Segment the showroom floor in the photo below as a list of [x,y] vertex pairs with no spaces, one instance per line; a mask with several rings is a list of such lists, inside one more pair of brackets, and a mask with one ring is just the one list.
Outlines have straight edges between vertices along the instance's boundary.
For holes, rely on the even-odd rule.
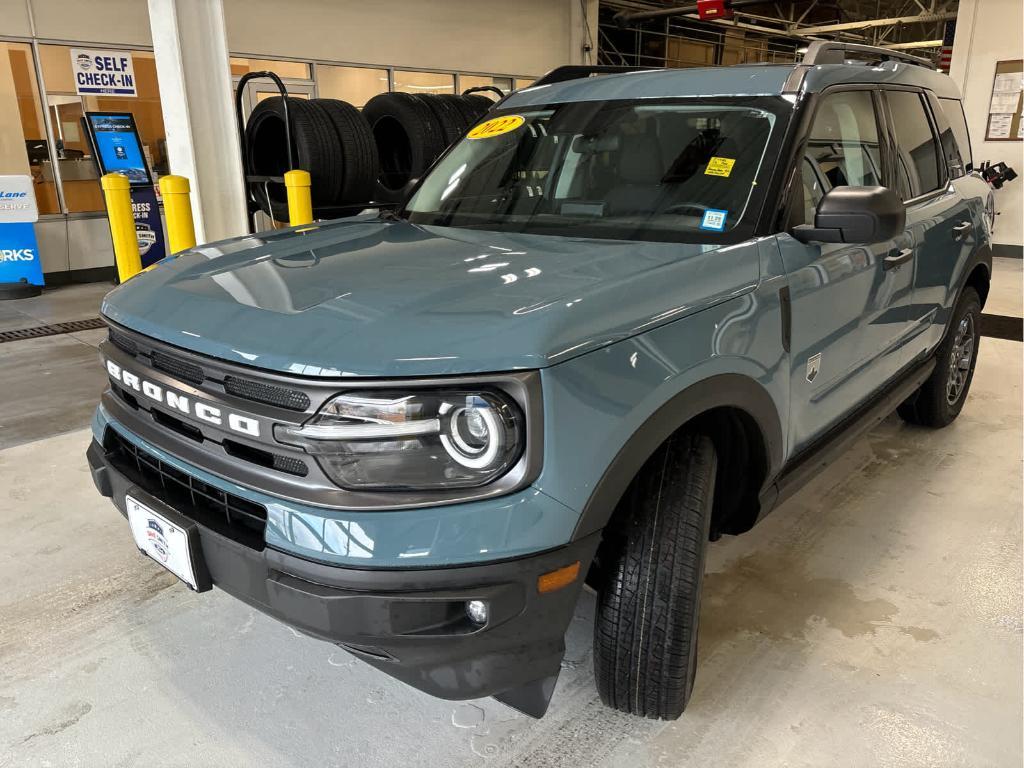
[[[1022,344],[986,337],[968,405],[952,428],[932,433],[889,418],[818,479],[749,534],[712,544],[702,617],[700,667],[695,695],[685,716],[675,723],[642,721],[602,709],[592,681],[590,639],[594,599],[586,595],[570,628],[564,667],[549,715],[533,722],[492,700],[457,703],[435,700],[404,686],[327,644],[306,638],[219,592],[196,595],[136,553],[122,517],[94,491],[85,462],[88,419],[104,380],[94,351],[102,330],[0,344],[0,491],[8,500],[0,512],[0,766],[181,766],[271,765],[394,766],[796,766],[1019,766],[1022,738],[1022,433]],[[0,303],[0,331],[95,316],[106,286],[84,286],[50,291],[37,299]],[[1021,261],[999,260],[987,313],[1021,317]]]

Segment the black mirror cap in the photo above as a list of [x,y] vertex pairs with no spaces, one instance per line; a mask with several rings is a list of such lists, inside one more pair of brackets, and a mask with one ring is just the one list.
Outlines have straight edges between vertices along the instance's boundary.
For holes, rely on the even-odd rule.
[[791,234],[803,243],[813,241],[858,244],[882,242],[894,238],[904,231],[906,224],[906,208],[894,190],[884,186],[864,187],[843,186],[834,188],[821,199],[817,208],[814,226],[802,225],[793,228]]

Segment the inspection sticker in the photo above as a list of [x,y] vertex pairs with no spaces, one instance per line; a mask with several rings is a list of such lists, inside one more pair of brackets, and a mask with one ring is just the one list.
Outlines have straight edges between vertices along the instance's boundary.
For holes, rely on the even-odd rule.
[[467,138],[472,139],[479,139],[490,138],[504,134],[515,130],[525,123],[525,118],[519,115],[506,115],[488,120],[476,126],[467,134]]
[[708,209],[704,212],[700,227],[702,229],[721,232],[725,230],[726,219],[729,211],[716,209]]
[[705,175],[724,177],[729,177],[736,161],[735,159],[720,157],[712,157],[708,162],[705,172]]

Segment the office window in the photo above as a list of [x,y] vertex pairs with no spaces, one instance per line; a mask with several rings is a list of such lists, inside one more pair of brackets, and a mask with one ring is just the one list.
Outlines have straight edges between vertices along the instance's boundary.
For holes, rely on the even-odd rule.
[[411,93],[455,93],[455,77],[451,74],[428,72],[421,72],[402,70],[394,70],[394,90]]
[[0,174],[22,175],[27,173],[32,176],[38,209],[41,214],[60,213],[56,190],[52,175],[41,100],[38,89],[31,48],[28,44],[0,42],[0,115],[18,115],[19,120],[5,119],[0,126]]
[[897,179],[898,189],[905,200],[936,190],[941,186],[939,149],[920,94],[909,91],[888,91],[887,97],[892,115],[898,148]]
[[[461,91],[474,87],[492,86],[497,88],[507,95],[513,88],[513,82],[512,78],[492,76],[466,75],[464,74],[459,76],[459,87]],[[493,91],[484,91],[480,93],[495,99],[499,98]]]
[[388,73],[385,69],[324,65],[318,64],[316,68],[317,87],[320,97],[338,99],[345,101],[361,109],[373,96],[389,91]]
[[272,71],[283,79],[310,80],[310,64],[303,62],[230,57],[230,64],[232,77],[239,77],[250,72],[261,71]]
[[[47,106],[53,126],[56,144],[54,156],[59,168],[66,209],[70,213],[104,211],[104,205],[97,169],[82,122],[85,111],[129,112],[134,115],[147,160],[156,177],[168,173],[166,144],[154,56],[151,52],[131,50],[137,97],[125,97],[94,95],[79,96],[76,92],[69,46],[44,45],[39,48],[42,71],[47,93]],[[47,169],[48,177],[53,180],[52,169]]]
[[514,86],[516,90],[520,90],[529,87],[538,78],[530,77],[525,78],[516,78],[514,82]]

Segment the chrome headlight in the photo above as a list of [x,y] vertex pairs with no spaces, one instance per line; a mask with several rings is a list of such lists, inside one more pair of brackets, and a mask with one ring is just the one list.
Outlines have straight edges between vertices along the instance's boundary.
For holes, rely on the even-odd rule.
[[472,488],[488,484],[507,472],[520,459],[525,443],[525,422],[517,403],[499,390],[454,389],[409,391],[373,390],[343,393],[329,400],[312,419],[300,426],[278,427],[275,433],[280,441],[301,446],[317,459],[325,474],[342,488],[357,490],[443,489]]

